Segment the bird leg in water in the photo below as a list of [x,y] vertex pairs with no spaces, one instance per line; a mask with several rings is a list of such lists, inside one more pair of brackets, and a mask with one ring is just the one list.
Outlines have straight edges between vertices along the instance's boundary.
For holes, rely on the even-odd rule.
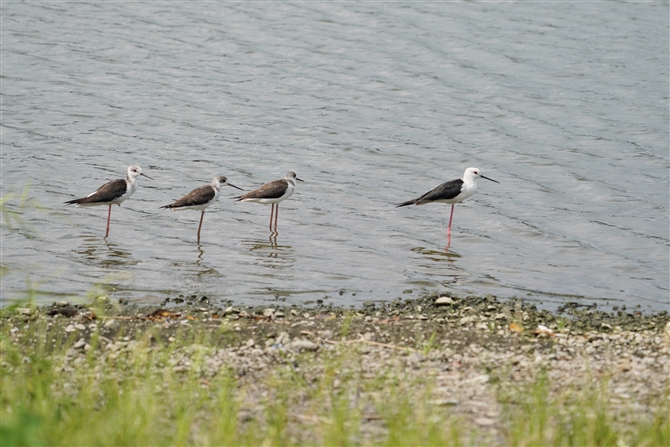
[[269,226],[270,231],[272,231],[272,225],[274,212],[275,208],[275,203],[271,204],[271,212]]
[[110,203],[108,213],[108,219],[107,223],[105,239],[108,237],[110,228],[111,212],[112,206]]
[[448,243],[445,249],[445,251],[448,251],[450,246],[451,238],[451,228],[453,217],[454,210],[455,204],[452,204],[452,208],[451,210],[449,223],[447,231],[448,241]]
[[275,215],[274,228],[274,232],[277,233],[277,229],[278,211],[278,206],[279,204],[277,202],[276,207]]
[[201,229],[204,217],[205,211],[203,210],[201,214],[201,217],[199,226],[197,234],[197,244],[201,243],[200,242],[200,237]]

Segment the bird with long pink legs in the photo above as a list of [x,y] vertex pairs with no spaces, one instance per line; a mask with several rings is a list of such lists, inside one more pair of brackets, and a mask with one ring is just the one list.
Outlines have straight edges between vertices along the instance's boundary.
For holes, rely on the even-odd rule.
[[445,249],[448,252],[451,242],[451,229],[455,204],[459,203],[473,195],[477,189],[476,179],[483,178],[498,183],[500,182],[484,176],[478,168],[471,167],[466,169],[462,178],[446,182],[417,198],[398,204],[397,207],[402,207],[410,205],[421,205],[429,203],[444,203],[452,205],[451,209],[449,222],[447,230],[448,243]]
[[[286,174],[285,178],[276,180],[268,183],[255,190],[247,193],[237,198],[236,201],[247,202],[251,202],[272,205],[269,228],[271,232],[277,233],[278,207],[279,203],[289,198],[294,194],[296,187],[296,181],[304,181],[296,177],[296,173],[291,171]],[[273,225],[273,215],[274,217],[274,228]]]
[[73,204],[79,207],[109,205],[105,239],[109,236],[112,205],[116,204],[119,205],[130,197],[136,191],[137,185],[136,180],[139,176],[143,176],[153,180],[154,179],[142,173],[141,166],[133,165],[127,168],[126,179],[117,179],[109,182],[101,186],[94,192],[85,197],[64,202],[66,205]]
[[206,185],[195,189],[180,199],[171,204],[160,207],[161,208],[171,209],[174,211],[189,209],[201,211],[201,215],[200,222],[197,234],[197,244],[200,244],[200,237],[202,225],[206,208],[217,200],[221,191],[221,187],[225,185],[241,190],[240,188],[227,182],[226,176],[218,176],[213,179],[211,185]]

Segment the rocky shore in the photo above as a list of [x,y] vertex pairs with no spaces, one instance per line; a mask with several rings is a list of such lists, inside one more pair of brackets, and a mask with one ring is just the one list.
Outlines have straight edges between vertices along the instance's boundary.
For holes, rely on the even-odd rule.
[[[334,356],[341,360],[331,386],[335,389],[348,384],[342,377],[397,377],[410,388],[402,392],[425,396],[428,405],[447,410],[465,429],[474,431],[478,440],[492,444],[510,443],[510,431],[506,421],[517,400],[512,390],[545,376],[553,394],[603,385],[599,392],[614,410],[613,420],[625,430],[626,426],[670,408],[670,315],[666,312],[648,315],[620,309],[608,313],[569,303],[553,314],[517,299],[502,302],[493,297],[459,297],[447,295],[429,295],[418,299],[398,300],[387,303],[365,303],[361,309],[345,309],[319,303],[309,307],[212,305],[205,297],[180,297],[153,308],[113,304],[103,296],[87,307],[58,303],[45,307],[20,307],[2,316],[2,333],[12,344],[28,351],[37,341],[29,328],[41,325],[46,331],[47,349],[65,352],[60,364],[64,372],[70,370],[94,351],[97,358],[113,359],[150,337],[149,345],[175,345],[163,367],[174,373],[198,373],[205,388],[223,369],[233,371],[238,388],[246,390],[239,411],[240,423],[266,417],[267,377],[289,371],[307,384],[318,381]],[[363,443],[383,437],[387,429],[378,407],[366,406],[361,411],[361,439]],[[319,419],[304,408],[307,397],[292,396],[290,418],[299,426],[319,424]],[[318,442],[314,434],[296,429],[293,440],[307,443]]]

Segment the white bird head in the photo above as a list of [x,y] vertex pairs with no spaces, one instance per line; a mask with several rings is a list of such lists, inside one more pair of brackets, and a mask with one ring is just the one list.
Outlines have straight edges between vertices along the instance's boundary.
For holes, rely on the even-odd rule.
[[484,176],[479,169],[474,167],[469,167],[471,168],[467,168],[464,174],[463,180],[467,182],[470,181],[475,180],[478,178],[482,178],[498,183],[500,182]]
[[236,188],[237,189],[242,190],[242,189],[236,186],[229,183],[228,182],[226,177],[224,176],[218,176],[214,178],[212,182],[212,186],[217,189],[220,189],[222,185],[223,186],[225,185]]
[[127,168],[127,176],[128,180],[132,182],[133,181],[140,175],[148,178],[153,180],[154,179],[142,173],[142,170],[140,166],[136,165],[132,165]]
[[297,177],[296,173],[292,171],[290,171],[286,174],[285,178],[288,180],[295,180],[303,182],[304,181],[298,178]]

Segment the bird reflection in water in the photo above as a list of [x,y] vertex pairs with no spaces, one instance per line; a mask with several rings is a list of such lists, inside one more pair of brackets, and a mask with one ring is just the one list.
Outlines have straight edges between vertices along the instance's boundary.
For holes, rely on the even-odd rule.
[[472,276],[471,273],[458,266],[457,262],[461,257],[458,253],[434,250],[423,247],[416,247],[411,250],[420,255],[417,262],[413,263],[413,270],[424,278],[423,286],[431,287],[439,284],[445,287],[452,286],[462,280]]
[[99,238],[89,236],[75,252],[83,256],[94,265],[105,268],[109,268],[136,265],[140,261],[133,259],[131,251],[122,249],[118,244],[112,243],[103,238],[104,244],[104,249],[100,242]]
[[435,262],[441,262],[445,261],[454,262],[462,256],[452,251],[441,251],[429,249],[425,247],[416,247],[411,249],[412,252],[418,253],[431,260]]
[[281,268],[292,267],[296,260],[294,251],[292,246],[279,244],[277,239],[278,233],[272,232],[267,241],[257,240],[249,240],[243,241],[243,244],[248,247],[250,253],[256,256],[259,261],[259,265],[271,268]]

